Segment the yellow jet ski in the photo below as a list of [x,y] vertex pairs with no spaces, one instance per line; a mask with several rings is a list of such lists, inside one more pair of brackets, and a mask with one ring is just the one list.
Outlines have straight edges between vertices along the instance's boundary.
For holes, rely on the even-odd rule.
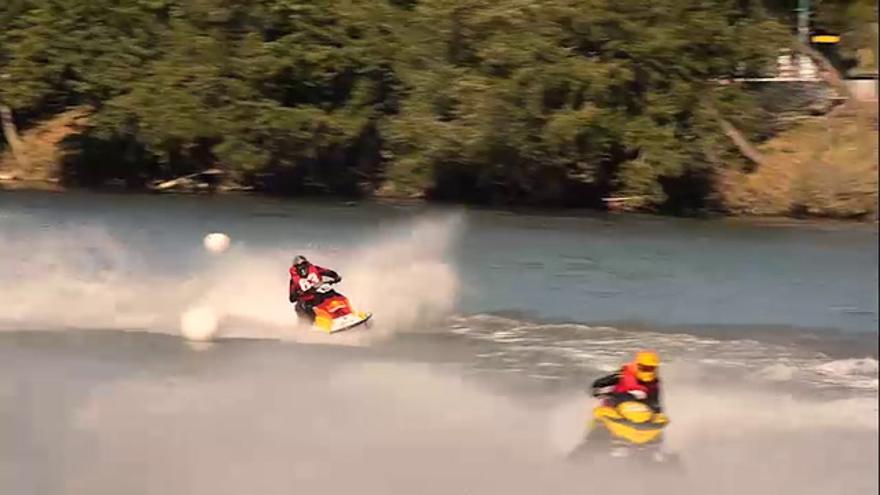
[[663,430],[670,422],[664,414],[654,412],[650,407],[643,403],[635,400],[629,400],[618,403],[614,406],[608,405],[600,405],[593,409],[592,420],[590,425],[591,433],[600,429],[613,440],[633,445],[643,445],[661,441]]
[[662,450],[663,431],[670,423],[664,413],[655,412],[649,405],[637,400],[625,400],[617,403],[603,403],[595,407],[588,422],[588,431],[582,443],[569,454],[569,460],[577,459],[594,458],[598,455],[607,455],[613,458],[632,458],[658,463],[677,462],[677,457]]

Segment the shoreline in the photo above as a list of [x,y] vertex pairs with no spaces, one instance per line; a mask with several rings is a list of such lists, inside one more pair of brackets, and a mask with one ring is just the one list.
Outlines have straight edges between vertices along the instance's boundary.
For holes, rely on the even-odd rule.
[[286,201],[309,199],[319,199],[342,202],[350,206],[355,206],[359,203],[369,203],[402,206],[450,205],[520,214],[538,214],[558,217],[566,212],[589,212],[597,214],[616,216],[639,215],[662,218],[675,218],[737,223],[773,227],[816,225],[878,225],[878,218],[854,218],[800,215],[794,216],[733,214],[717,211],[704,211],[689,215],[678,215],[656,211],[618,211],[614,209],[605,210],[582,207],[562,207],[531,205],[507,205],[477,204],[462,202],[434,201],[429,199],[389,195],[374,195],[359,197],[350,197],[326,195],[306,195],[295,196],[267,193],[244,187],[218,187],[213,190],[204,189],[190,190],[161,190],[152,188],[132,189],[124,186],[104,185],[91,187],[85,186],[65,186],[57,179],[42,180],[10,178],[0,175],[0,192],[45,193],[75,193],[79,192],[101,194],[188,196],[208,196],[270,198]]

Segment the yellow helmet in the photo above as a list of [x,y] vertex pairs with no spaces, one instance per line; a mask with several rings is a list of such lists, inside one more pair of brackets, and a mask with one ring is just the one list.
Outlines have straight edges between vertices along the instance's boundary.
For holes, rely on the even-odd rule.
[[657,376],[657,371],[660,364],[660,360],[657,352],[645,350],[637,353],[634,363],[636,371],[636,377],[639,381],[646,382],[652,382],[656,380]]

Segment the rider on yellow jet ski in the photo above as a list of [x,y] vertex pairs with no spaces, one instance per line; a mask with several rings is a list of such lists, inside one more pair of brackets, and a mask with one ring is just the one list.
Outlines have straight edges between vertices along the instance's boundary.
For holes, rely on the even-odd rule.
[[603,405],[613,406],[623,401],[635,399],[646,404],[656,412],[662,414],[662,407],[660,402],[659,357],[655,351],[638,351],[634,360],[622,367],[619,371],[595,380],[592,385],[592,396],[602,398]]

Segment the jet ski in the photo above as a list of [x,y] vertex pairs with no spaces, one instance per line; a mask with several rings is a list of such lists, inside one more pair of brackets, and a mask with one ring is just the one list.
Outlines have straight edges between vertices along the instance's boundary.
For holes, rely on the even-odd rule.
[[663,447],[663,432],[670,422],[665,415],[656,412],[648,405],[638,400],[624,400],[616,403],[602,403],[594,408],[588,426],[588,431],[583,441],[569,456],[569,460],[595,459],[602,456],[611,459],[645,462],[653,464],[678,464],[677,455],[666,452]]
[[316,293],[318,303],[313,306],[315,317],[313,327],[320,331],[331,334],[351,329],[363,325],[368,326],[373,313],[355,310],[347,298],[333,289],[331,281],[324,281],[321,285],[313,289]]

